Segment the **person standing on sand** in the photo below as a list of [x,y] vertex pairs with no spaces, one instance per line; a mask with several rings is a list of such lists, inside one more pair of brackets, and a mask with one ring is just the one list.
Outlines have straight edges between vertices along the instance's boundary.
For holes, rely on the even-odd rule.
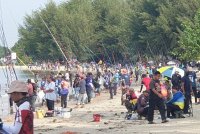
[[27,97],[26,97],[28,93],[28,88],[26,83],[17,80],[12,82],[10,88],[7,93],[10,94],[10,95],[12,99],[16,104],[16,109],[15,120],[13,125],[9,125],[5,124],[2,122],[0,124],[0,134],[2,129],[3,132],[4,130],[3,134],[5,133],[6,134],[33,134],[33,113],[31,109],[31,106],[29,102]]
[[195,104],[197,104],[197,94],[196,81],[197,81],[196,78],[197,80],[196,72],[191,69],[193,68],[189,68],[189,75],[188,76],[191,82],[193,94],[195,99]]
[[150,86],[149,88],[149,86],[151,81],[151,78],[146,75],[148,74],[143,74],[142,76],[142,80],[141,85],[140,92],[142,92],[143,86],[144,85],[145,86],[147,91],[149,91]]
[[117,93],[118,84],[119,80],[119,75],[117,71],[116,71],[114,75],[113,75],[111,79],[109,91],[110,93],[110,99],[113,99],[113,95],[116,95]]
[[92,80],[92,74],[93,73],[89,72],[86,77],[85,82],[86,80],[86,90],[88,101],[88,103],[91,103],[92,93],[93,88],[94,88]]
[[192,102],[191,97],[191,96],[193,93],[192,87],[192,83],[189,77],[189,71],[186,71],[185,74],[186,75],[182,78],[181,82],[182,80],[181,85],[181,89],[185,97],[185,104],[183,112],[184,110],[184,114],[188,114],[188,111],[190,102]]
[[36,98],[33,90],[33,85],[31,79],[29,79],[27,80],[28,86],[28,95],[27,95],[29,99],[32,110],[33,111],[35,111],[35,102]]
[[80,78],[81,79],[79,83],[80,90],[79,91],[78,99],[77,106],[82,105],[83,108],[84,106],[85,100],[86,86],[85,76],[83,75],[81,75]]
[[76,100],[78,100],[79,93],[80,87],[80,82],[79,84],[80,80],[80,75],[78,74],[76,74],[73,85],[74,91],[74,95]]
[[149,124],[154,124],[153,120],[154,116],[154,111],[156,106],[157,106],[161,115],[162,123],[165,123],[169,121],[165,119],[167,118],[166,117],[165,113],[166,113],[164,101],[164,97],[161,93],[161,87],[160,82],[159,80],[161,76],[160,72],[156,71],[154,74],[153,78],[150,83],[150,90],[149,101],[148,118]]
[[67,98],[69,91],[69,89],[70,85],[68,81],[66,81],[65,76],[62,76],[61,87],[60,93],[61,97],[61,106],[62,108],[66,108],[67,106]]
[[121,85],[121,90],[122,94],[121,95],[121,105],[123,105],[125,101],[126,96],[125,98],[125,96],[127,92],[127,88],[123,79]]
[[45,87],[45,90],[44,91],[47,104],[47,107],[49,111],[53,111],[54,109],[54,103],[56,99],[55,86],[55,82],[52,80],[54,80],[53,76],[49,76],[51,75],[47,76],[47,82],[48,82]]

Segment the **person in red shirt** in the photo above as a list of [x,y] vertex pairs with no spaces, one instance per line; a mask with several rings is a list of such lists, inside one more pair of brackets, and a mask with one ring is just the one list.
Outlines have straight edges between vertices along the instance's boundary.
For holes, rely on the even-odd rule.
[[126,95],[125,106],[128,111],[127,113],[127,117],[125,118],[130,119],[132,115],[132,111],[136,111],[137,96],[136,95],[133,88],[129,88]]
[[149,91],[150,87],[151,78],[146,75],[148,74],[143,74],[142,76],[142,80],[140,92],[142,92],[143,86],[144,85],[145,86],[147,91]]
[[27,81],[28,85],[27,84],[28,88],[28,96],[32,96],[33,94],[33,86],[31,80],[32,79],[28,79]]
[[134,107],[137,102],[137,97],[135,93],[133,88],[129,88],[127,92],[126,97],[125,106],[129,112],[133,111],[134,109]]

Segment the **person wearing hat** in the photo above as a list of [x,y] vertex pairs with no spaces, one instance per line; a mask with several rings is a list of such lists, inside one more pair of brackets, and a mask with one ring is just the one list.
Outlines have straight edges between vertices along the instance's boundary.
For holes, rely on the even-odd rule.
[[0,129],[4,130],[6,133],[13,134],[33,134],[33,113],[31,109],[31,106],[29,102],[27,97],[26,97],[28,93],[28,88],[26,83],[21,81],[20,81],[17,80],[12,82],[10,87],[7,93],[11,95],[10,96],[12,99],[16,104],[16,109],[15,120],[13,125],[9,125],[2,123],[1,122]]

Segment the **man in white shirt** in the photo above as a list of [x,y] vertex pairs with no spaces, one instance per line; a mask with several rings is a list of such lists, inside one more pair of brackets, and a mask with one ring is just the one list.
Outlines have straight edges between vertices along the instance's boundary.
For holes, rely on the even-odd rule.
[[54,103],[56,99],[55,86],[55,82],[53,81],[53,77],[49,75],[48,77],[47,75],[47,80],[48,82],[45,87],[45,90],[44,91],[47,104],[47,107],[49,111],[55,110],[54,109]]

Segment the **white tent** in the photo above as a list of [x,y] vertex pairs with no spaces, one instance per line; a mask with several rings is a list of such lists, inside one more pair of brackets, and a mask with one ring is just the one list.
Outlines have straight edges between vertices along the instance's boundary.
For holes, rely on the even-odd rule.
[[169,61],[168,63],[167,61],[167,65],[176,65],[177,63],[173,61]]

